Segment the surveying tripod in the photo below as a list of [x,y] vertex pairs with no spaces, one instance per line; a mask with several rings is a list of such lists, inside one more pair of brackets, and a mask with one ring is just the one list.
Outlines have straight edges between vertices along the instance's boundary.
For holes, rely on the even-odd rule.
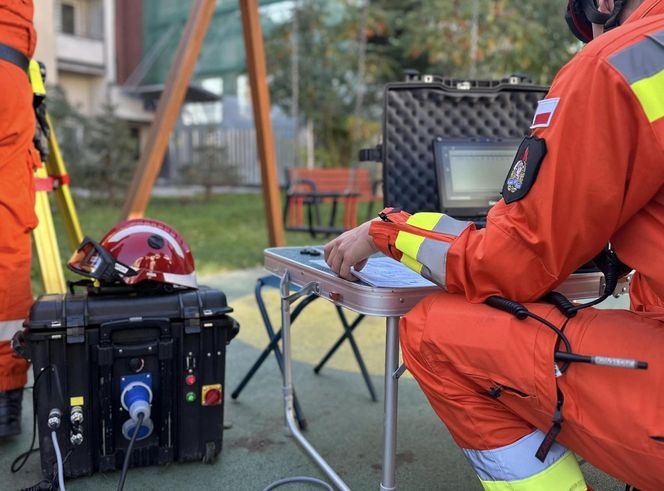
[[66,293],[66,285],[48,193],[52,191],[72,250],[77,248],[83,237],[69,186],[69,178],[45,103],[46,91],[44,83],[45,69],[43,65],[32,59],[29,66],[29,74],[34,96],[34,103],[37,125],[34,142],[43,163],[35,172],[36,197],[35,210],[40,224],[32,231],[38,259],[44,293]]

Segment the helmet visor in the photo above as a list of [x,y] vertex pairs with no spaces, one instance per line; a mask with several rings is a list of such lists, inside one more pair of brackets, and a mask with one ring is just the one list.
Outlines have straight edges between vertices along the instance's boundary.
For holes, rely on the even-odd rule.
[[92,277],[96,277],[105,270],[107,265],[104,260],[104,256],[101,250],[101,246],[86,236],[83,241],[79,246],[78,250],[74,252],[68,262],[68,267],[74,271],[83,275]]
[[85,237],[68,262],[69,269],[84,276],[93,278],[104,281],[109,281],[120,280],[124,276],[132,276],[136,274],[135,270],[115,260],[111,253],[89,237]]

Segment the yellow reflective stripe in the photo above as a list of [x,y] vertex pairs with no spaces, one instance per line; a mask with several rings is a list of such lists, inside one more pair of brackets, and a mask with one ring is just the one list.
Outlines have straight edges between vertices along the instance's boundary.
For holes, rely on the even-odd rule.
[[421,272],[422,266],[416,259],[418,251],[425,239],[425,237],[417,235],[404,231],[400,231],[397,236],[395,243],[395,247],[404,254],[402,255],[401,262],[411,269],[419,273]]
[[639,80],[631,85],[632,89],[639,100],[650,123],[658,119],[664,117],[664,69],[653,76]]
[[32,59],[29,64],[29,76],[33,91],[34,94],[45,95],[46,91],[42,77],[39,64],[36,60]]
[[421,274],[422,269],[423,265],[416,260],[407,255],[404,254],[402,257],[400,262],[401,262],[409,268],[418,273],[419,274]]
[[575,456],[572,452],[569,452],[554,464],[545,470],[526,479],[511,481],[480,481],[485,491],[585,491],[587,487]]
[[425,237],[403,231],[399,231],[395,243],[396,248],[403,253],[415,259],[421,245],[424,241]]
[[413,226],[429,231],[433,230],[443,215],[442,213],[428,212],[419,212],[412,215],[407,219],[406,223]]

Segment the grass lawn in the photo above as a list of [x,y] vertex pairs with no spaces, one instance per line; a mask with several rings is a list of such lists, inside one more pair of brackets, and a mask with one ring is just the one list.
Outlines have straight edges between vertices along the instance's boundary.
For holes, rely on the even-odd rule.
[[[198,275],[204,275],[229,270],[259,266],[263,260],[262,250],[268,246],[266,222],[262,193],[214,195],[207,203],[201,198],[152,198],[146,216],[161,220],[171,225],[183,235],[194,253]],[[120,219],[121,207],[80,198],[76,198],[76,207],[84,234],[98,241]],[[319,236],[315,239],[305,232],[286,232],[287,245],[321,244],[330,239]],[[64,262],[72,255],[66,236],[59,225],[58,212],[54,212],[59,234],[59,245]],[[33,263],[33,288],[35,293],[41,292],[38,268],[34,265],[36,259]],[[365,208],[361,207],[361,214],[365,213]]]

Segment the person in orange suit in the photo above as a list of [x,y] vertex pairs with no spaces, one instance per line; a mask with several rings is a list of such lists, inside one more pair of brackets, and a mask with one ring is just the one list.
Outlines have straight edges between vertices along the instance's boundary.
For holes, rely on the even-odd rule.
[[31,0],[6,0],[0,3],[0,354],[0,438],[20,433],[20,424],[23,387],[27,381],[28,362],[13,353],[9,342],[28,314],[32,299],[30,280],[31,254],[30,231],[38,224],[34,209],[35,189],[33,178],[33,167],[39,164],[39,158],[33,144],[35,129],[35,118],[33,108],[33,93],[28,75],[28,62],[34,51],[36,36],[32,21],[33,15],[33,5]]
[[[490,210],[485,229],[436,213],[414,213],[387,209],[377,218],[339,236],[325,246],[325,258],[331,269],[346,279],[353,279],[350,268],[361,269],[370,255],[379,250],[440,285],[445,291],[428,296],[403,318],[399,329],[404,362],[474,468],[485,490],[588,490],[574,453],[606,472],[644,491],[661,491],[664,487],[664,0],[570,0],[567,19],[578,37],[596,37],[558,73],[546,98],[539,102],[530,132],[520,145],[502,191],[503,198]],[[537,301],[560,285],[572,272],[599,254],[608,242],[622,263],[636,271],[630,288],[631,311],[584,309],[569,319],[553,305]],[[561,363],[554,353],[565,350],[557,333],[535,318],[521,319],[483,303],[497,296],[521,302],[528,311],[563,331],[574,353],[647,361],[647,370],[630,370],[583,363]]]

